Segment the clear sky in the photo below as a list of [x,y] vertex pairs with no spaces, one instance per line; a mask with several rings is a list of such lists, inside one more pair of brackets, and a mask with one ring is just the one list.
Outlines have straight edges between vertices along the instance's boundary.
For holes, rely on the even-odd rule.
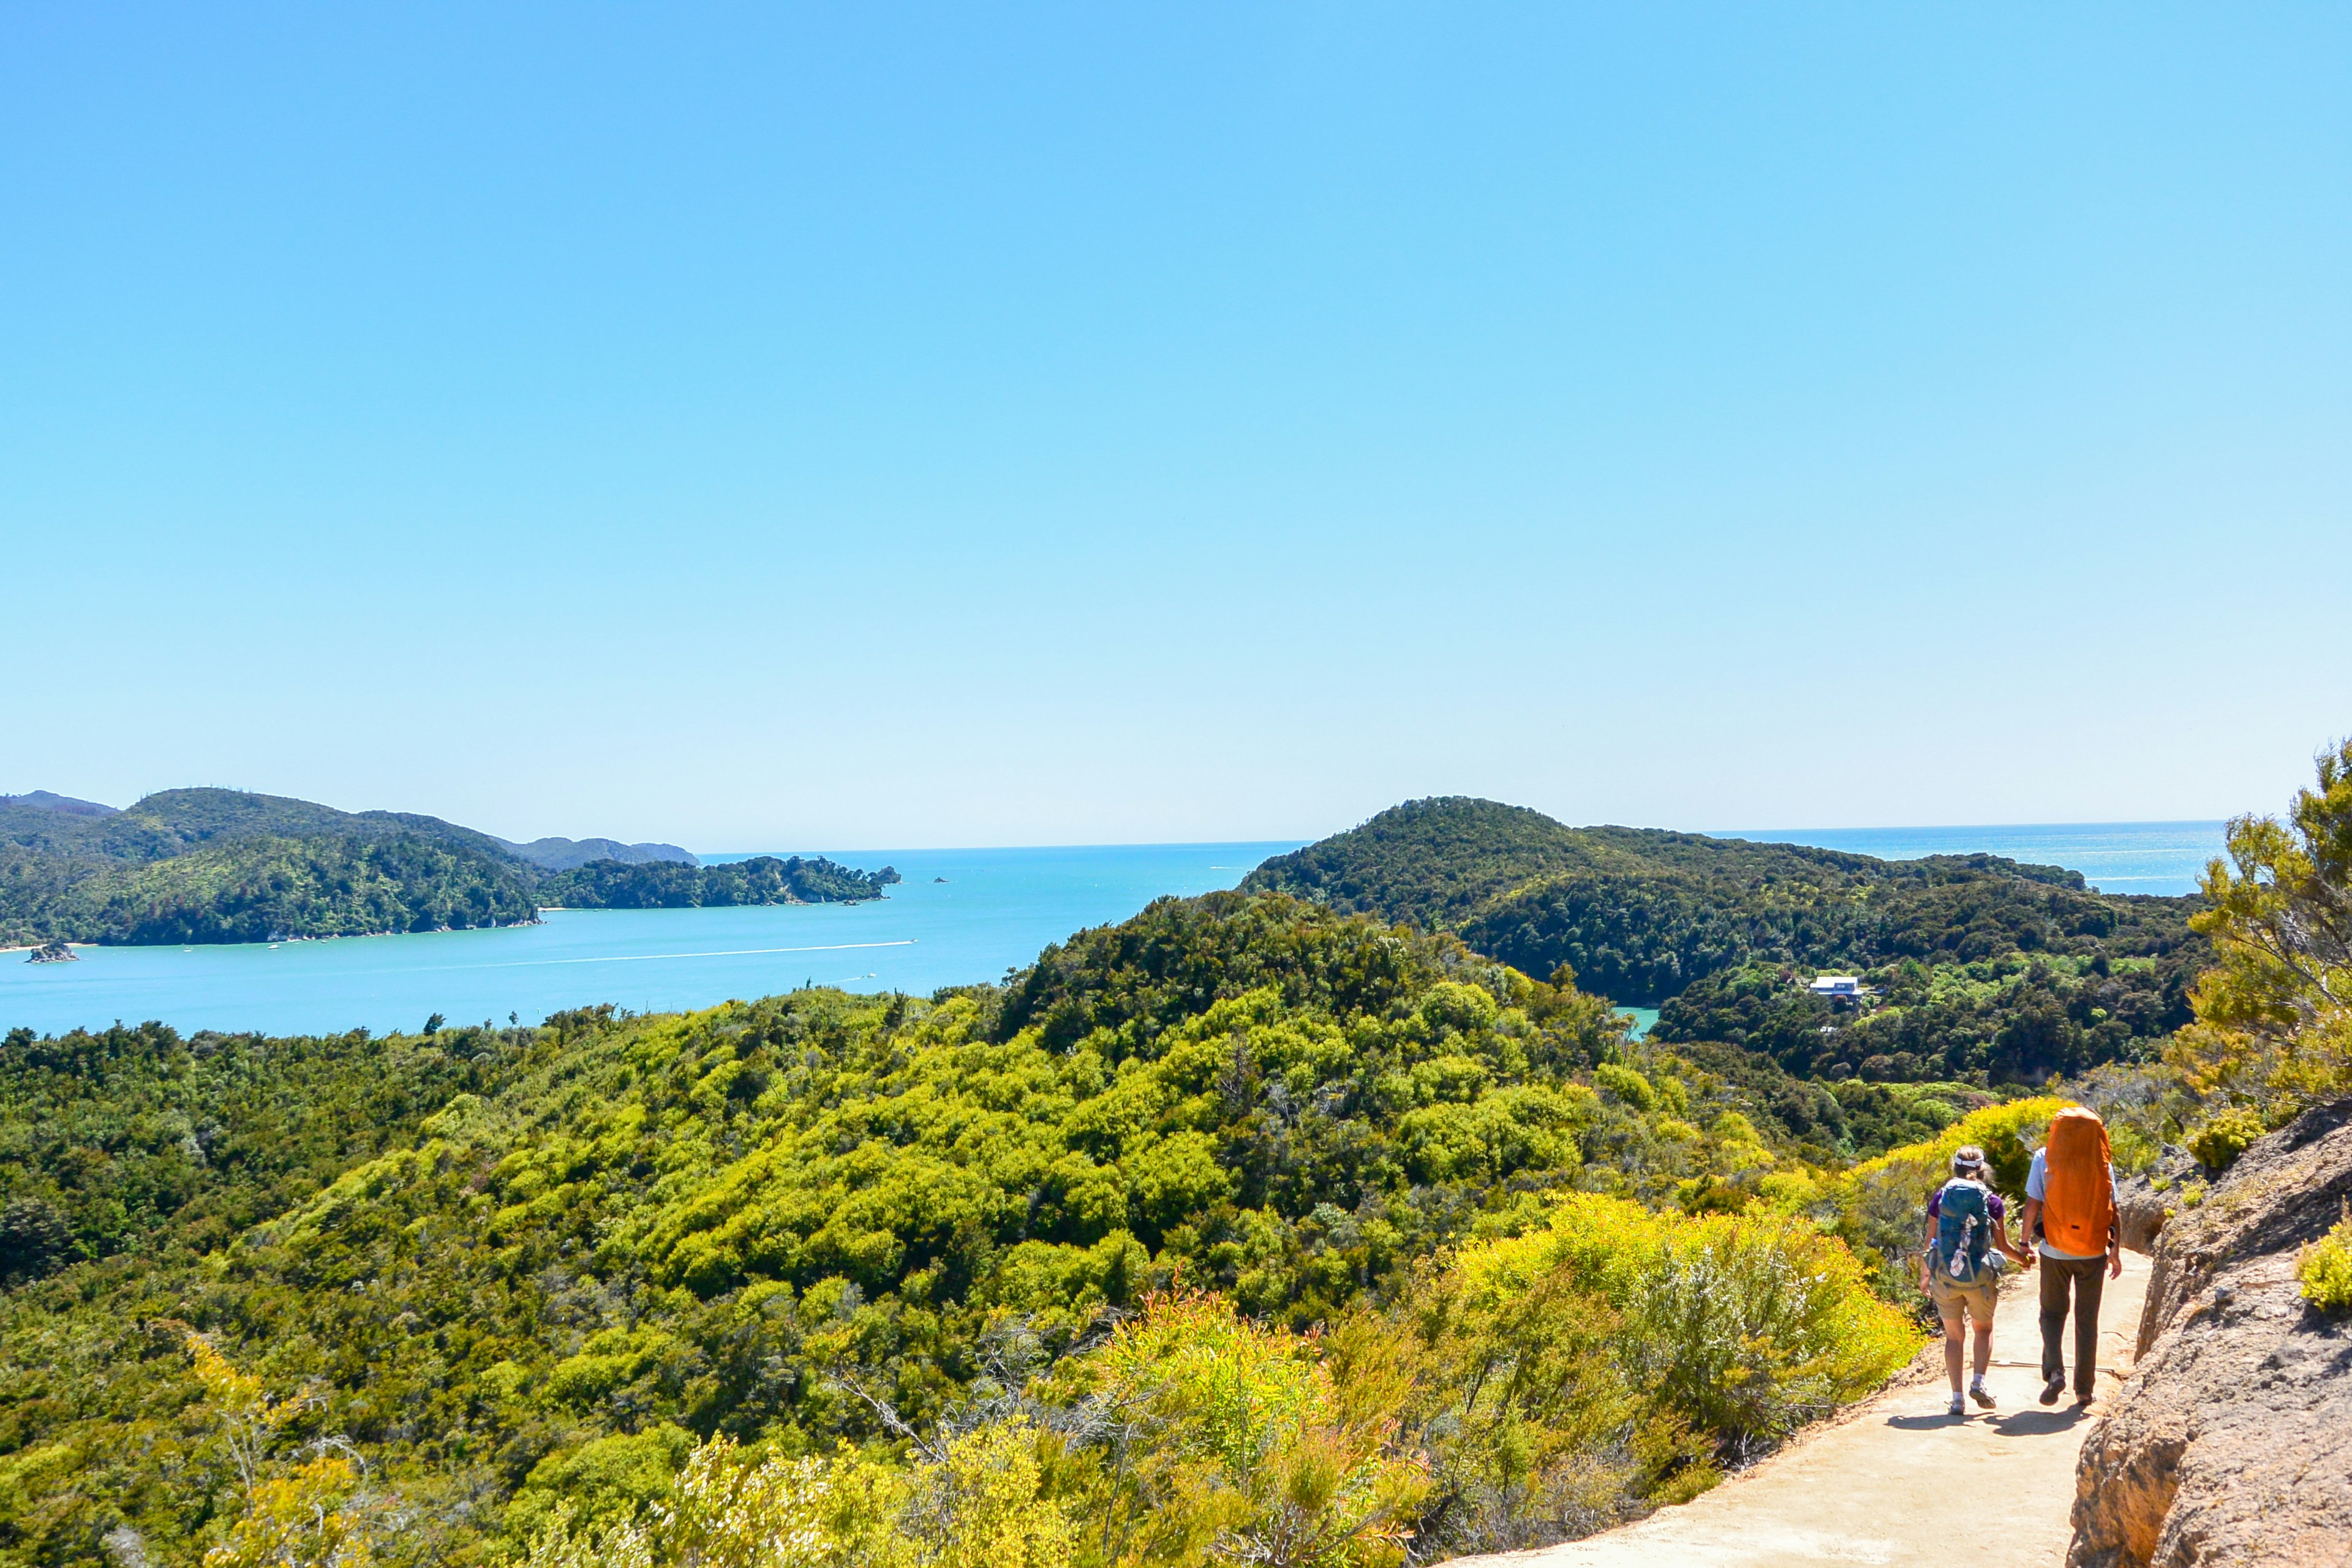
[[431,812],[511,836],[613,834],[710,848],[1315,837],[1410,795],[1474,792],[1586,820],[1703,827],[2200,818],[2279,805],[2352,708],[2352,10],[2342,6],[506,5],[367,6],[9,5],[0,20],[0,791],[46,787],[114,802],[193,782]]

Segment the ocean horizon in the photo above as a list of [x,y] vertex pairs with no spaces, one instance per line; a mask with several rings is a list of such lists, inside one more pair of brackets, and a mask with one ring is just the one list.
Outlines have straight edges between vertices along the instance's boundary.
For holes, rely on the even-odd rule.
[[[719,863],[762,853],[819,855],[868,869],[892,865],[904,879],[883,900],[860,904],[640,910],[548,910],[539,925],[287,942],[154,947],[79,946],[75,963],[0,963],[0,1026],[48,1033],[153,1019],[179,1028],[295,1034],[416,1028],[435,1012],[455,1023],[537,1021],[558,1010],[608,1003],[635,1011],[692,1009],[814,984],[858,991],[931,992],[942,986],[997,980],[1077,931],[1129,918],[1154,899],[1229,889],[1267,858],[1301,847],[1301,839],[1217,843],[965,848],[718,851],[699,858]],[[2074,869],[2108,893],[2175,894],[2193,891],[2205,859],[2221,850],[2223,822],[1731,831],[1709,836],[1805,845],[1895,858],[1979,852]]]
[[2058,866],[2082,873],[2090,885],[2107,893],[2178,896],[2197,892],[2207,861],[2225,852],[2226,820],[2187,821],[1710,831],[1709,837],[1801,845],[1897,859],[1986,853],[2026,863]]

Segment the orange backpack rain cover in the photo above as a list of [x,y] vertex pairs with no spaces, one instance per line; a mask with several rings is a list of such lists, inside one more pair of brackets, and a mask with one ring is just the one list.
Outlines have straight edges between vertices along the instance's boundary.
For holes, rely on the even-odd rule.
[[2059,1111],[2052,1122],[2045,1154],[2045,1185],[2042,1219],[2044,1237],[2052,1247],[2063,1252],[2084,1257],[2105,1254],[2116,1215],[2109,1168],[2111,1150],[2104,1124],[2095,1111],[2074,1106]]

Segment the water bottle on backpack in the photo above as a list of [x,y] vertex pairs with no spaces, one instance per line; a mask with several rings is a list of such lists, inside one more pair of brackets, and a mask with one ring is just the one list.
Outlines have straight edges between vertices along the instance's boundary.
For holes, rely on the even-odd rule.
[[1979,1181],[1957,1175],[1941,1189],[1938,1197],[1938,1226],[1934,1266],[1958,1285],[1975,1284],[1986,1270],[1990,1240],[1990,1216],[1988,1189]]
[[2000,1266],[1992,1251],[2031,1267],[2030,1255],[2021,1252],[2008,1237],[2004,1202],[1987,1185],[1988,1163],[1982,1148],[1969,1144],[1953,1152],[1949,1179],[1928,1201],[1919,1284],[1934,1302],[1944,1328],[1947,1369],[1950,1385],[1949,1415],[1958,1418],[1964,1411],[1961,1384],[1966,1332],[1974,1325],[1974,1377],[1969,1385],[1969,1396],[1989,1410],[1998,1403],[1984,1383],[1990,1364],[1992,1319],[1998,1305]]

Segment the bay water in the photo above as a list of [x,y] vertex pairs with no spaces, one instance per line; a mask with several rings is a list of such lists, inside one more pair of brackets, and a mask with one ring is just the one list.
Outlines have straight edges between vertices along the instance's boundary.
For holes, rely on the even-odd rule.
[[[78,947],[79,962],[37,965],[0,953],[0,1029],[23,1026],[42,1033],[159,1018],[177,1028],[294,1034],[415,1028],[436,1011],[454,1023],[537,1021],[554,1010],[608,1002],[639,1012],[697,1007],[814,984],[923,994],[943,985],[996,980],[1076,931],[1129,918],[1155,898],[1230,888],[1264,859],[1299,846],[1280,841],[1190,845],[825,851],[837,860],[866,869],[892,864],[904,879],[885,900],[860,904],[661,910],[549,910],[539,926],[298,942],[178,947]],[[2205,859],[2221,849],[2222,823],[2166,823],[1732,833],[1727,837],[1806,844],[1895,858],[1979,852],[2074,868],[2111,893],[2190,892]]]
[[808,982],[857,991],[927,994],[943,985],[997,980],[1076,931],[1129,918],[1155,898],[1228,889],[1265,858],[1299,847],[1289,842],[969,849],[828,850],[832,858],[866,870],[892,865],[904,879],[882,900],[859,903],[650,910],[548,910],[538,926],[287,942],[176,947],[80,946],[78,962],[30,965],[17,953],[0,954],[0,1027],[29,1026],[42,1033],[157,1019],[179,1028],[293,1034],[417,1028],[436,1011],[453,1024],[538,1020],[564,1008],[610,1002],[635,1011],[682,1009],[787,991]]
[[2147,823],[1990,826],[1728,832],[1716,836],[1836,849],[1889,859],[1986,853],[2032,864],[2054,865],[2081,872],[2092,886],[2106,893],[2175,896],[2197,892],[2207,860],[2224,853],[2225,821],[2183,821]]

